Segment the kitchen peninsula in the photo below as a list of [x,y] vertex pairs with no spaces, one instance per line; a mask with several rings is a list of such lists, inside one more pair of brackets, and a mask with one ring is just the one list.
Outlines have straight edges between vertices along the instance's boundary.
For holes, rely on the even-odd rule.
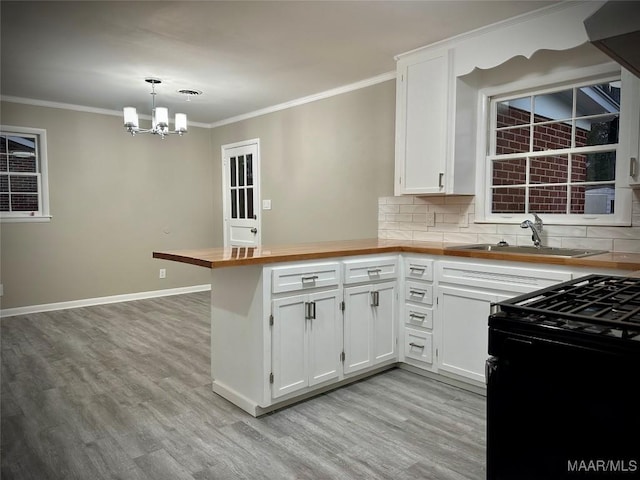
[[596,272],[624,275],[640,269],[640,253],[607,253],[575,258],[559,256],[456,249],[442,243],[366,239],[357,240],[245,248],[237,247],[153,252],[153,258],[182,262],[211,269],[211,370],[213,391],[255,416],[398,365],[420,374],[433,376],[479,392],[484,390],[484,359],[486,355],[486,321],[491,303],[569,279]]

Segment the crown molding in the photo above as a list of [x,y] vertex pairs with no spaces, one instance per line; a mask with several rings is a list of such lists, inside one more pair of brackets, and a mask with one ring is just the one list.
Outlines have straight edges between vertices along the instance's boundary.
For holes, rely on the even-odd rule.
[[[65,103],[19,97],[12,96],[0,95],[0,101],[43,107],[54,108],[80,112],[122,117],[122,111],[120,110],[116,111],[112,110]],[[188,121],[188,125],[203,128],[209,128],[209,124],[205,123]],[[147,120],[151,120],[151,115],[139,114],[139,118]]]
[[568,9],[577,8],[589,8],[595,11],[607,2],[604,0],[563,0],[553,4],[503,20],[446,38],[430,44],[395,55],[394,58],[397,61],[404,57],[409,56],[421,51],[431,50],[440,47],[450,47],[488,33],[516,25],[535,19],[551,15]]
[[339,95],[385,82],[396,78],[396,70],[350,84],[339,87],[301,98],[275,105],[251,112],[233,117],[209,124],[209,128],[216,128],[225,125],[272,113],[294,107]]
[[[382,83],[396,78],[396,72],[392,71],[357,82],[308,96],[243,114],[218,121],[213,123],[189,122],[188,125],[204,128],[214,128],[286,109],[324,99]],[[0,95],[0,100],[6,102],[37,106],[62,109],[82,112],[116,116],[122,117],[122,111],[117,111],[92,107],[19,97]],[[140,117],[149,120],[152,118],[148,115],[140,115]]]

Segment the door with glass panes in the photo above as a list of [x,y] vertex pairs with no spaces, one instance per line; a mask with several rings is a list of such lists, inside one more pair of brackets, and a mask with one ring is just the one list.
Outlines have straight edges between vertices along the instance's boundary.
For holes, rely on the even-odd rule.
[[261,235],[259,221],[259,139],[234,144],[222,146],[223,170],[223,179],[224,237],[224,246],[252,247],[260,245]]

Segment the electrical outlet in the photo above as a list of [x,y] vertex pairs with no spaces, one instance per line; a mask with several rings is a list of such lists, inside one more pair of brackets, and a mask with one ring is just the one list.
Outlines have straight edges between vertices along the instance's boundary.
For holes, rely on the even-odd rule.
[[166,278],[166,269],[163,268],[159,270],[159,278],[162,279]]

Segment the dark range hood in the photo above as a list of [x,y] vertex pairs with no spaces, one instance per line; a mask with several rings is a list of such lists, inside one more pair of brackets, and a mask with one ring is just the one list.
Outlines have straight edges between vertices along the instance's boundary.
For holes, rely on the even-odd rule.
[[640,77],[640,0],[630,0],[626,1],[609,1],[584,21],[586,32],[591,43],[635,75]]

